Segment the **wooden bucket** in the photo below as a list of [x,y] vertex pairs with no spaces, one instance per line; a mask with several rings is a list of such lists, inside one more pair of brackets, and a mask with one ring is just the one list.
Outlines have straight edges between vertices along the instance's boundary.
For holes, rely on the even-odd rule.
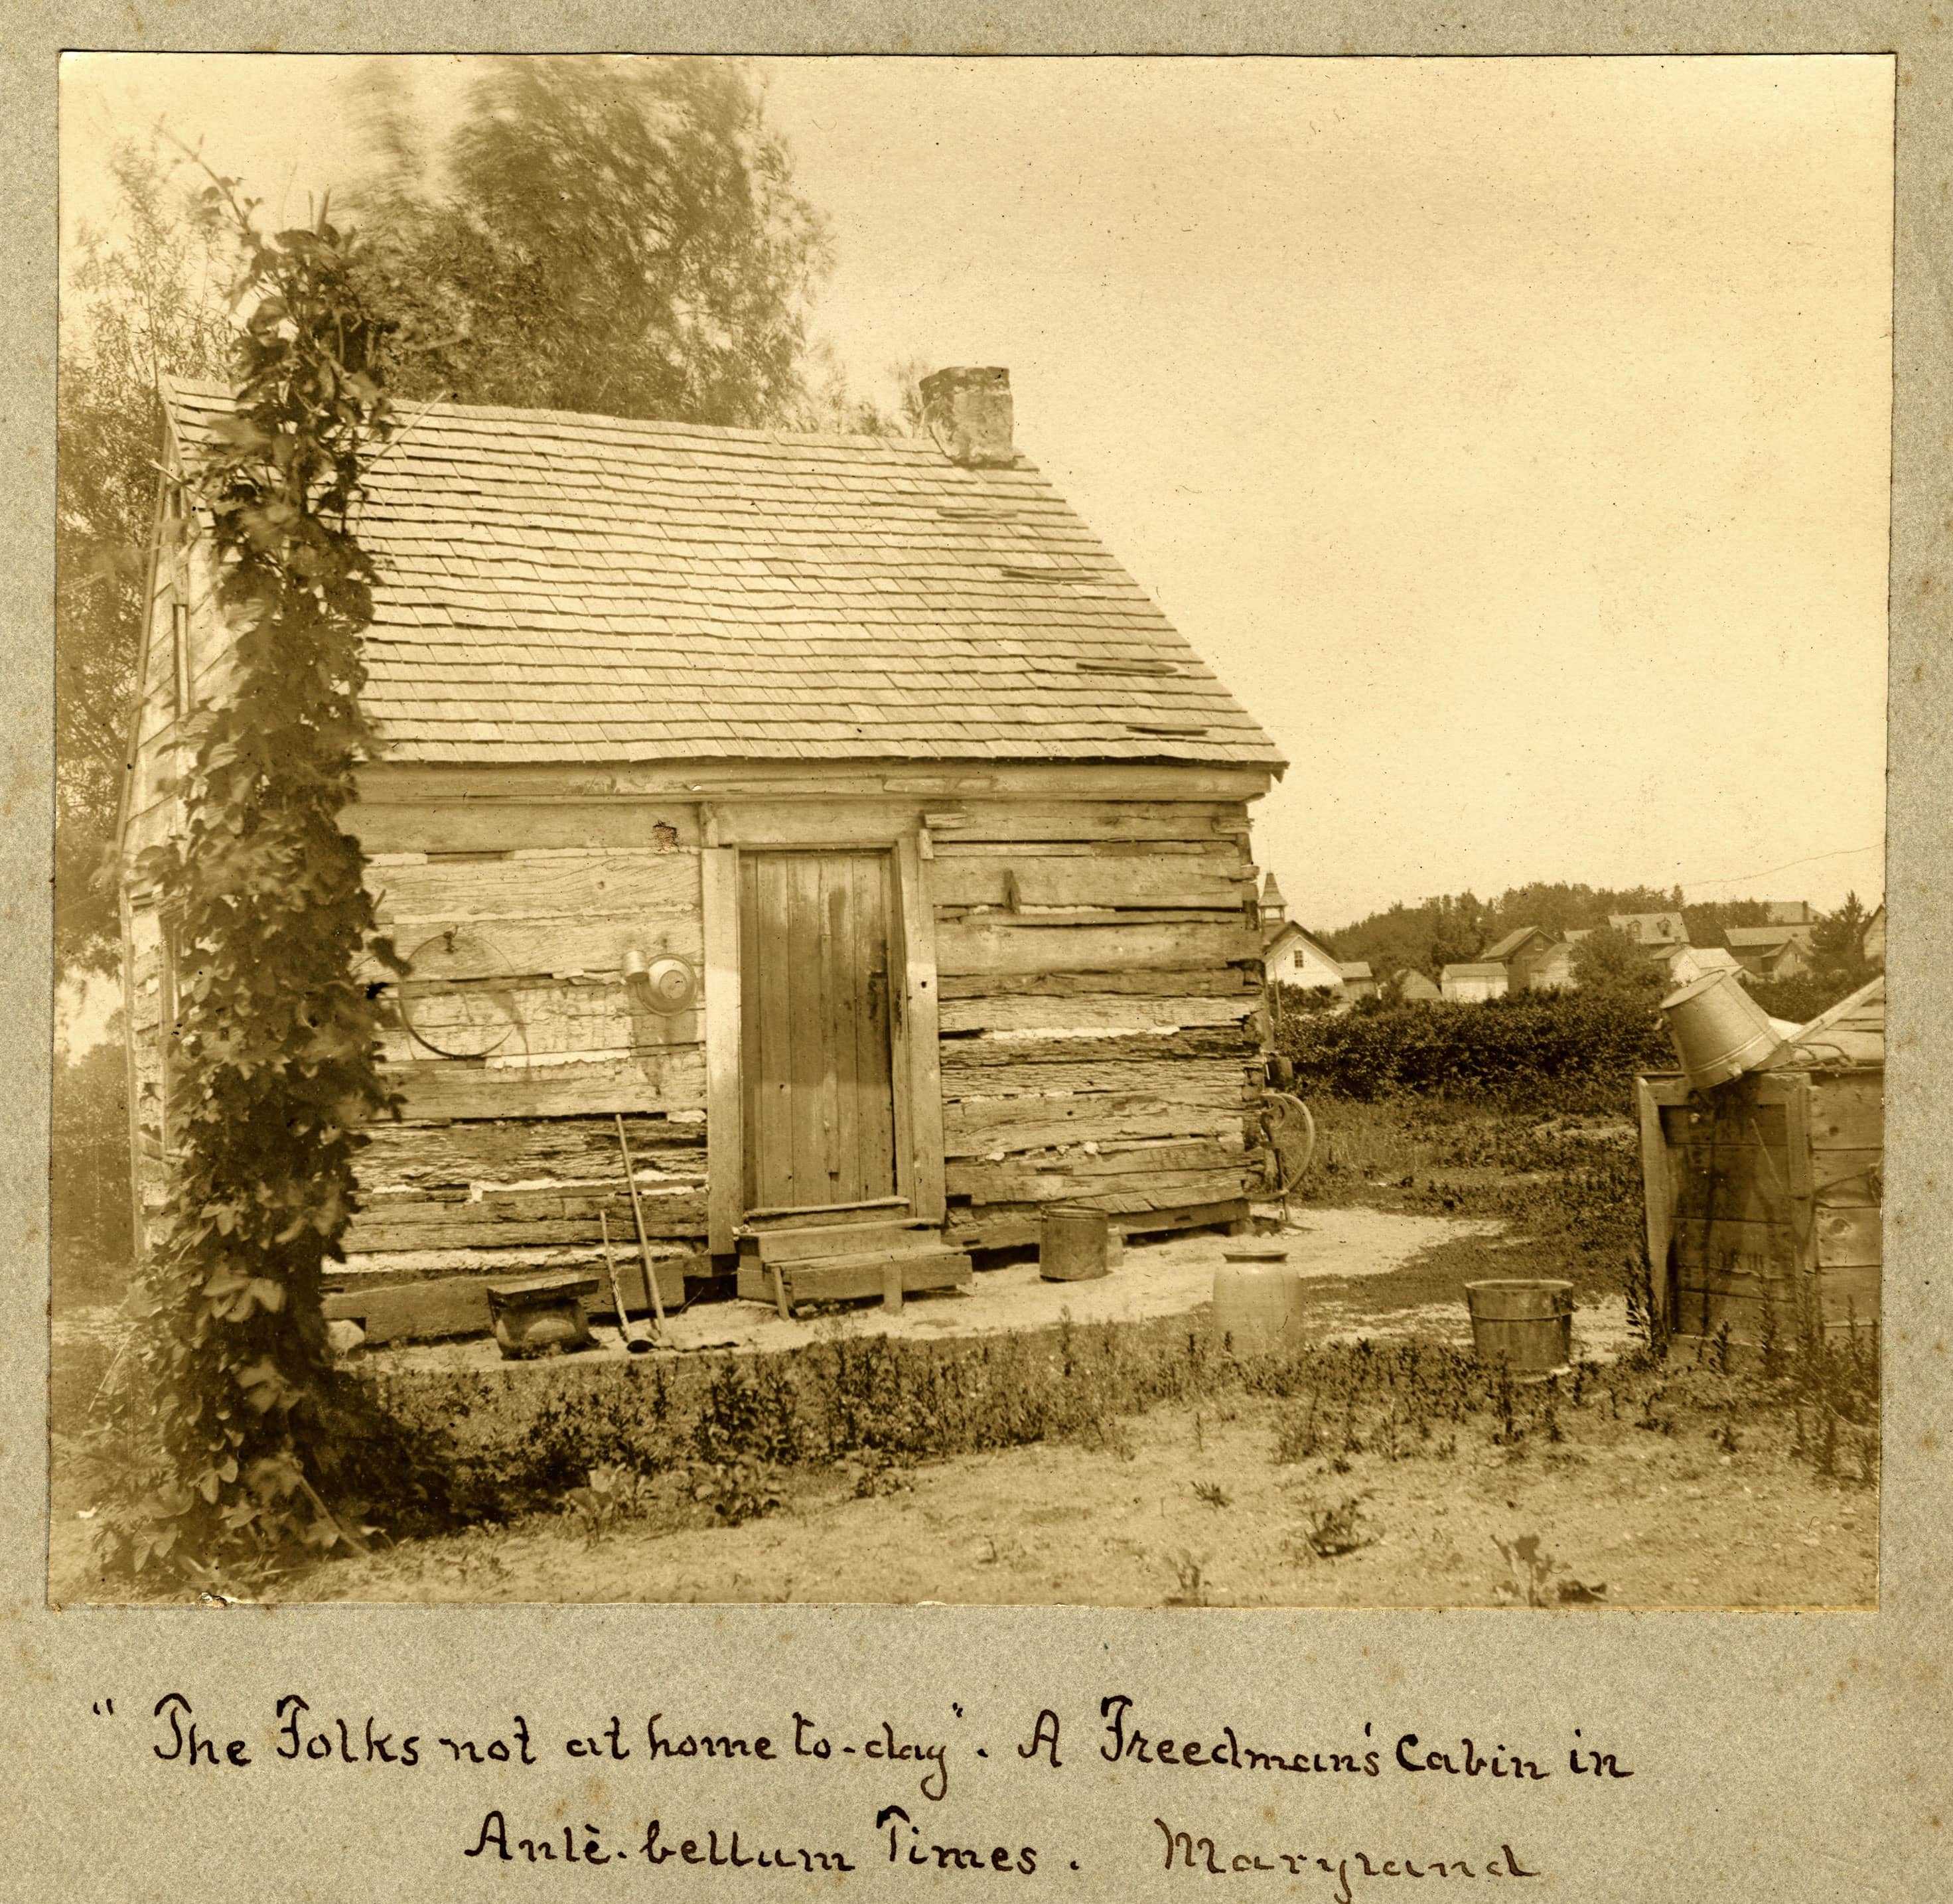
[[1058,1204],[1048,1206],[1042,1215],[1039,1242],[1039,1272],[1042,1280],[1062,1281],[1093,1279],[1108,1274],[1108,1220],[1105,1212],[1080,1206]]
[[1241,1245],[1224,1250],[1224,1264],[1215,1272],[1212,1323],[1215,1334],[1237,1354],[1260,1354],[1295,1345],[1301,1338],[1306,1314],[1303,1281],[1287,1259],[1287,1251],[1277,1245]]
[[1572,1350],[1572,1284],[1560,1280],[1511,1278],[1478,1281],[1466,1284],[1476,1356],[1487,1364],[1503,1360],[1514,1375],[1543,1375],[1570,1363]]

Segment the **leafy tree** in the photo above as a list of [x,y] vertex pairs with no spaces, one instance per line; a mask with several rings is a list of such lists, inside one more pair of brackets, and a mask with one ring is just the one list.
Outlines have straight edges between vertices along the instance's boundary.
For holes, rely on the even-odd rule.
[[1864,955],[1863,938],[1869,912],[1853,890],[1838,910],[1821,917],[1810,929],[1811,977],[1823,990],[1842,997],[1867,982],[1876,970]]
[[55,874],[56,958],[61,967],[108,968],[118,933],[112,885],[105,875],[122,784],[139,642],[146,549],[158,491],[161,416],[156,391],[160,373],[218,375],[225,365],[231,330],[224,293],[232,265],[227,236],[152,143],[124,142],[110,155],[118,207],[114,231],[83,228],[66,288],[57,399]]
[[1573,949],[1572,963],[1575,983],[1582,991],[1645,996],[1650,999],[1662,988],[1665,970],[1651,960],[1629,935],[1610,925],[1603,925],[1591,930]]
[[370,62],[357,82],[374,170],[355,193],[355,207],[371,237],[368,286],[398,317],[392,385],[397,395],[745,426],[791,425],[816,400],[806,337],[807,301],[830,262],[825,222],[794,187],[787,148],[766,121],[763,90],[742,64],[703,58],[503,58],[483,61],[469,87],[460,121],[435,144],[425,139],[415,102],[393,62]]

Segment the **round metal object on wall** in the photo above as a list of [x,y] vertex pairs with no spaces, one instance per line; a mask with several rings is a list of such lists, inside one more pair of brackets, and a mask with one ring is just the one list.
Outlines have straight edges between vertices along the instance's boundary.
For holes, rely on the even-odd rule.
[[698,977],[691,963],[680,957],[665,955],[651,961],[646,971],[644,983],[647,999],[654,1011],[671,1015],[688,1009],[696,1002]]
[[480,1059],[498,1050],[519,1033],[521,1022],[505,959],[491,940],[472,929],[461,926],[439,933],[424,941],[408,955],[409,973],[395,987],[400,1021],[418,1044],[439,1057]]

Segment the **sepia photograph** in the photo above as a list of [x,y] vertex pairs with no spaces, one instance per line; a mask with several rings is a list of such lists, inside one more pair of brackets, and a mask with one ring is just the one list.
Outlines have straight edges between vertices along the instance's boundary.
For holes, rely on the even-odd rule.
[[1148,1608],[1874,1608],[1879,1603],[1888,560],[1892,409],[1894,62],[1870,55],[1467,58],[860,58],[100,53],[61,60],[48,1598],[53,1603],[792,1603]]

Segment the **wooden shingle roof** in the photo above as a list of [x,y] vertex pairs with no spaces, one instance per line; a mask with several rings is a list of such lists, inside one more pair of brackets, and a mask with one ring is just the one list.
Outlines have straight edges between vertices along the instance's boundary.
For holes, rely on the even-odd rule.
[[[402,406],[395,438],[372,459],[357,528],[381,574],[367,644],[368,705],[392,761],[507,763],[730,758],[1171,761],[1282,768],[1276,746],[1044,478],[1021,456],[1009,468],[964,468],[927,440],[798,434],[623,420],[573,413],[440,404]],[[175,381],[164,392],[179,451],[192,458],[230,400],[219,387]]]

